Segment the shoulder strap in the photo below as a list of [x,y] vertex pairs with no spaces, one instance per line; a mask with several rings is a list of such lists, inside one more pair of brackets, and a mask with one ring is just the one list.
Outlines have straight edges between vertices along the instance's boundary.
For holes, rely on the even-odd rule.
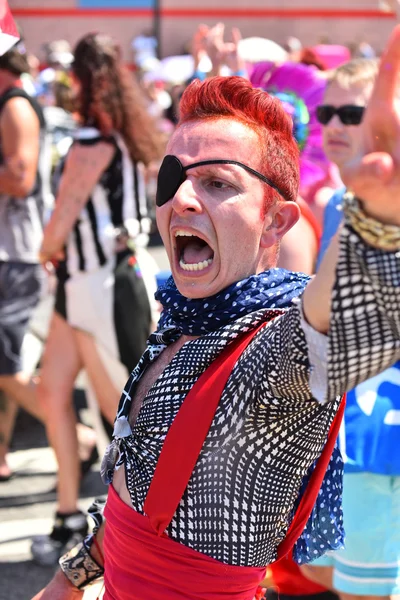
[[199,378],[186,397],[175,418],[166,436],[156,467],[143,508],[144,512],[149,516],[151,525],[160,537],[171,521],[187,486],[212,422],[224,388],[238,359],[253,338],[266,325],[264,321],[261,325],[239,337],[224,349]]

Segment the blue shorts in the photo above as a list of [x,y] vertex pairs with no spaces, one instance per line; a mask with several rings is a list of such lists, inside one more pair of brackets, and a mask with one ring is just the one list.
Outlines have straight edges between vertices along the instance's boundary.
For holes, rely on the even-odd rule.
[[333,584],[336,590],[350,594],[383,596],[400,594],[400,476],[393,477],[368,473],[345,473],[344,478],[343,501],[344,525],[346,534],[345,549],[327,555],[313,562],[310,566],[333,566]]

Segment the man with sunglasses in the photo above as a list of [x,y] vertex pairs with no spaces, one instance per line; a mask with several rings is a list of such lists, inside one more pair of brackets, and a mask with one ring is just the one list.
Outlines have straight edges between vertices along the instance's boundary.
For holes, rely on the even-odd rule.
[[[179,122],[158,175],[157,221],[170,261],[173,278],[156,293],[164,308],[159,324],[122,394],[111,444],[102,463],[102,476],[110,485],[105,514],[107,524],[61,561],[62,572],[38,599],[82,598],[81,588],[101,573],[104,553],[105,600],[223,600],[253,600],[267,565],[293,551],[296,561],[308,561],[342,544],[340,455],[329,446],[343,407],[340,396],[346,389],[393,364],[400,355],[400,287],[398,282],[400,238],[398,159],[390,135],[380,138],[394,100],[392,91],[400,66],[400,27],[391,40],[365,124],[366,140],[358,160],[342,172],[354,192],[345,198],[346,225],[328,253],[318,275],[311,281],[304,275],[275,268],[281,238],[298,219],[298,147],[292,135],[292,125],[280,102],[240,77],[214,78],[191,83],[182,97]],[[390,122],[390,132],[399,136],[400,116]],[[310,501],[310,486],[316,493]]]
[[[323,146],[327,158],[340,169],[347,162],[357,155],[362,141],[362,130],[360,126],[366,106],[372,93],[373,86],[378,70],[378,61],[374,59],[365,59],[359,58],[346,63],[335,70],[328,81],[323,104],[317,107],[317,119],[322,124]],[[342,217],[342,198],[346,188],[341,187],[332,197],[328,203],[324,214],[323,233],[321,243],[320,258],[326,251],[331,239],[336,232]]]
[[[306,575],[330,588],[334,588],[345,600],[360,600],[367,595],[371,599],[381,600],[400,593],[399,577],[400,573],[400,456],[398,450],[400,442],[399,416],[400,412],[400,361],[376,377],[367,381],[348,393],[343,426],[340,438],[340,445],[345,462],[343,502],[344,524],[346,535],[345,549],[324,557],[303,568]],[[333,74],[328,84],[323,105],[317,108],[318,121],[323,125],[324,148],[328,157],[340,167],[357,157],[362,141],[363,131],[361,124],[365,109],[370,100],[378,69],[377,61],[369,59],[355,59],[338,68]],[[342,188],[336,192],[326,207],[324,218],[324,228],[319,259],[320,263],[343,218],[343,197],[346,190]]]

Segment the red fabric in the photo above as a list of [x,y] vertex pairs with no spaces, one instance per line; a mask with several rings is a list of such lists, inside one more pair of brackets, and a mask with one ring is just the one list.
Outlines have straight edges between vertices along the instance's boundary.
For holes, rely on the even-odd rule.
[[225,348],[199,378],[186,397],[168,432],[162,448],[143,508],[144,512],[149,516],[152,525],[159,536],[163,533],[170,523],[187,486],[189,480],[212,422],[224,388],[237,361],[242,353],[256,333],[267,324],[265,322],[248,333],[239,337]]
[[241,567],[224,564],[172,540],[165,534],[158,536],[150,524],[149,518],[139,514],[121,500],[111,485],[105,510],[106,524],[103,546],[105,561],[105,600],[252,600],[257,592],[258,586],[265,576],[265,568]]
[[299,567],[291,558],[287,557],[287,559],[276,562],[268,567],[271,572],[274,585],[278,593],[291,596],[314,595],[327,591],[325,588],[310,580],[303,575]]
[[18,30],[9,7],[7,0],[0,0],[0,55],[6,52],[19,40],[19,35]]

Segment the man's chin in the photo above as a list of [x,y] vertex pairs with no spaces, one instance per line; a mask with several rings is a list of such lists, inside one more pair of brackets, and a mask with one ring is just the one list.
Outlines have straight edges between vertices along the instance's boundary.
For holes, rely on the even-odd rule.
[[179,292],[185,297],[191,299],[198,299],[205,298],[217,292],[210,292],[210,286],[206,283],[201,283],[194,281],[189,282],[187,281],[183,282],[178,280],[178,281],[174,278],[175,283]]
[[227,286],[222,281],[219,286],[218,278],[212,277],[212,275],[205,277],[192,277],[190,278],[182,277],[177,273],[173,273],[173,277],[178,290],[185,298],[196,299],[206,298],[215,295]]
[[[179,292],[184,296],[188,298],[195,299],[204,298],[213,295],[219,291],[218,284],[218,271],[216,264],[211,264],[208,268],[201,271],[187,271],[186,273],[178,263],[172,270],[173,279]],[[224,286],[220,286],[222,290]]]

